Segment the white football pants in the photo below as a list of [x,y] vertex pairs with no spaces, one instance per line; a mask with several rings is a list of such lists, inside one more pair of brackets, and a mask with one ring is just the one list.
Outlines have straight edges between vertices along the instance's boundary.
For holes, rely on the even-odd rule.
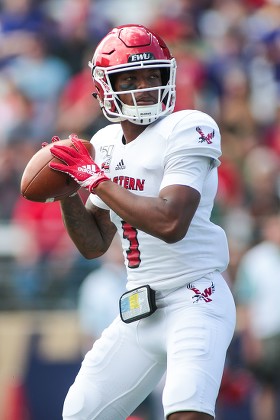
[[166,371],[166,381],[163,393],[163,405],[165,416],[177,411],[197,411],[215,415],[215,405],[221,381],[227,349],[233,336],[235,325],[235,306],[231,292],[221,274],[215,272],[188,285],[175,290],[156,293],[158,309],[153,315],[130,324],[123,323],[119,317],[107,328],[86,355],[75,381],[69,390],[64,405],[63,420],[125,420],[151,392]]

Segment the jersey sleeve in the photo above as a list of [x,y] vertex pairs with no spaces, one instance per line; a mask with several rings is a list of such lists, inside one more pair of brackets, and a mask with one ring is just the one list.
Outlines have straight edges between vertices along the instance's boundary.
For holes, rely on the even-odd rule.
[[165,157],[164,168],[164,176],[161,185],[161,189],[168,185],[177,184],[191,186],[201,193],[205,179],[210,170],[220,165],[219,158],[221,154],[220,135],[219,128],[213,119],[206,114],[195,111],[192,116],[188,115],[180,120],[169,135]]
[[181,155],[174,155],[168,162],[166,166],[164,175],[160,186],[160,190],[167,186],[176,184],[181,185],[189,186],[197,190],[201,194],[204,182],[205,179],[211,168],[211,166],[208,158],[203,156],[194,156],[188,160]]
[[221,138],[219,128],[215,121],[208,115],[198,111],[196,111],[191,114],[184,117],[177,123],[170,134],[167,147],[166,156],[166,161],[174,154],[182,153],[185,157],[190,156],[202,156],[210,158],[213,166],[219,166],[220,162],[219,158],[221,155]]
[[98,207],[104,210],[110,210],[110,209],[98,196],[94,194],[90,194],[90,196],[89,197],[92,203],[93,204]]

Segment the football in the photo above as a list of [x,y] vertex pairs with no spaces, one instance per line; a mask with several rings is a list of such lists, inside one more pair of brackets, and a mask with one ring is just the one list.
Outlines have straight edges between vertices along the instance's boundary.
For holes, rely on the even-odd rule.
[[[61,145],[74,147],[70,139],[64,139],[48,144],[40,149],[30,160],[24,170],[21,181],[20,190],[23,197],[31,201],[48,203],[49,202],[53,202],[67,197],[77,192],[80,187],[78,183],[68,175],[62,172],[55,171],[49,167],[50,161],[62,163],[50,153],[50,148],[54,145]],[[95,151],[93,145],[87,140],[80,139],[94,159],[95,155]]]

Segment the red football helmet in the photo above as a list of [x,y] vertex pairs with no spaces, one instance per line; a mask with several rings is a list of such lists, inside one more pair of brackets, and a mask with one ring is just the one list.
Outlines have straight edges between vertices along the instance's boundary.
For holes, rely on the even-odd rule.
[[[163,40],[158,36],[142,25],[131,24],[119,26],[111,30],[98,45],[95,52],[92,61],[88,63],[92,71],[92,75],[96,91],[94,94],[99,101],[100,106],[106,118],[113,122],[128,120],[135,124],[146,125],[151,123],[161,117],[169,114],[173,111],[175,104],[175,88],[176,62]],[[115,91],[112,82],[112,75],[122,71],[143,69],[143,67],[148,68],[154,68],[155,66],[160,69],[162,77],[162,86],[144,89],[140,90],[158,90],[158,101],[156,104],[147,106],[138,106],[135,99],[135,95],[139,90],[129,90],[132,96],[134,105],[129,106],[121,102],[118,95],[124,92]]]

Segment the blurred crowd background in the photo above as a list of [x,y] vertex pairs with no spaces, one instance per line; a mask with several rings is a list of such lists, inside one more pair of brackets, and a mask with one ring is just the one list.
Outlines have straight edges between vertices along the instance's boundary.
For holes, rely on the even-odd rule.
[[[279,420],[280,344],[280,311],[278,293],[280,289],[280,8],[279,0],[1,0],[0,5],[0,348],[0,393],[8,396],[2,402],[3,412],[0,416],[2,420],[60,420],[60,405],[78,367],[81,355],[117,310],[117,300],[126,281],[119,265],[119,247],[114,245],[111,255],[95,261],[85,261],[78,253],[64,230],[58,203],[46,204],[29,202],[20,196],[20,179],[27,162],[44,141],[50,141],[53,134],[65,138],[74,131],[81,138],[89,139],[100,128],[108,123],[92,96],[93,87],[88,63],[98,42],[114,26],[127,23],[142,23],[163,37],[178,62],[176,110],[193,108],[208,112],[218,123],[221,129],[223,155],[219,175],[219,187],[212,218],[225,229],[229,241],[231,260],[226,276],[235,296],[238,312],[236,333],[229,351],[218,407],[217,420]],[[53,377],[47,379],[39,373],[37,347],[45,322],[49,325],[61,325],[62,331],[56,332],[57,342],[66,340],[61,335],[76,326],[74,335],[80,346],[73,363],[56,361],[54,372],[65,379],[64,384]],[[18,341],[14,355],[26,354],[21,373],[16,375],[5,369],[7,357],[3,348],[13,331],[23,332],[25,345]],[[56,414],[47,412],[45,406],[56,408],[53,395],[46,393],[46,399],[41,401],[38,395],[23,384],[37,374],[39,383],[51,383],[50,388],[60,397]],[[149,400],[134,418],[146,420],[160,420],[160,410],[149,414],[150,407],[158,404],[156,396],[151,404]],[[101,304],[109,296],[110,289],[112,315]],[[37,368],[30,362],[34,355]],[[50,373],[50,360],[46,370]]]

